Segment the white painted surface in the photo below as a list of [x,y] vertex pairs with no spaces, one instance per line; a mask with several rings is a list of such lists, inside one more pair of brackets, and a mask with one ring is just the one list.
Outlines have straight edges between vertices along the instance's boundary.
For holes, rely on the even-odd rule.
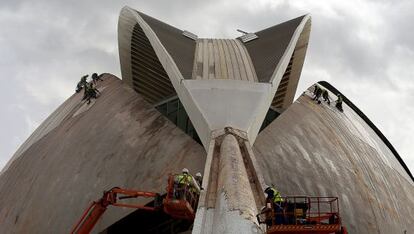
[[[211,132],[215,130],[223,129],[225,127],[231,127],[242,131],[248,133],[251,127],[257,122],[261,124],[268,108],[267,104],[273,97],[271,84],[267,83],[252,83],[247,81],[233,80],[214,80],[183,80],[183,85],[189,93],[191,99],[203,117],[207,128],[202,130]],[[209,141],[210,136],[207,137]]]

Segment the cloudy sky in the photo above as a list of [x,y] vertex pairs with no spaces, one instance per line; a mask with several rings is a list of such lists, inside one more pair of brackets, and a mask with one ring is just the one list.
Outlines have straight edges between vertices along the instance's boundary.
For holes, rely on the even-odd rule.
[[392,143],[411,170],[414,171],[414,39],[413,22],[414,0],[345,1],[341,0],[312,1],[304,0],[226,0],[183,0],[143,1],[85,0],[81,1],[65,0],[0,0],[0,88],[1,111],[0,120],[0,169],[4,165],[22,143],[46,117],[74,92],[74,87],[82,74],[94,72],[110,72],[120,77],[119,61],[117,47],[117,20],[120,9],[127,5],[182,29],[188,30],[202,37],[233,38],[240,35],[235,30],[256,31],[307,13],[312,15],[312,29],[310,43],[298,90],[302,91],[315,82],[321,80],[327,80],[348,96],[377,126]]

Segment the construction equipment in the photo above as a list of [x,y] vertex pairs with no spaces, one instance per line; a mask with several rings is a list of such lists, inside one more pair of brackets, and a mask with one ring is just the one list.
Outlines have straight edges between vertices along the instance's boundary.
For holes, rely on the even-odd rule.
[[[73,228],[71,234],[89,234],[97,222],[106,210],[108,206],[126,207],[150,211],[152,212],[163,211],[174,219],[181,219],[193,221],[195,217],[195,212],[198,201],[198,194],[191,191],[191,187],[187,186],[179,186],[174,181],[175,175],[170,175],[168,179],[167,194],[163,200],[162,197],[159,193],[130,190],[115,187],[103,193],[103,197],[97,201],[92,202],[84,212],[79,220]],[[146,206],[138,204],[120,203],[119,200],[128,199],[138,197],[154,198],[153,206]]]
[[[197,206],[198,200],[198,195],[191,191],[191,187],[187,186],[181,187],[174,182],[175,175],[170,175],[168,180],[167,193],[166,197],[163,201],[163,208],[164,212],[176,219],[181,219],[194,220],[195,216],[195,211]],[[175,199],[180,198],[182,199]]]
[[[97,201],[92,202],[83,214],[70,233],[75,234],[84,234],[89,233],[106,210],[109,205],[121,207],[126,207],[146,210],[153,211],[159,210],[161,198],[158,193],[146,192],[131,190],[122,189],[117,187],[114,187],[108,191],[104,191],[103,197]],[[119,200],[131,198],[135,198],[137,197],[153,197],[155,202],[154,203],[154,207],[149,207],[141,205],[120,203],[117,201]],[[120,194],[127,195],[125,196],[117,196]]]
[[[268,203],[266,207],[257,216],[258,224],[266,224],[267,234],[290,234],[294,233],[331,234],[347,234],[346,228],[342,226],[341,219],[339,212],[339,204],[338,197],[318,197],[296,196],[291,196],[287,197],[283,197],[283,202],[276,204]],[[274,206],[279,206],[276,210]]]

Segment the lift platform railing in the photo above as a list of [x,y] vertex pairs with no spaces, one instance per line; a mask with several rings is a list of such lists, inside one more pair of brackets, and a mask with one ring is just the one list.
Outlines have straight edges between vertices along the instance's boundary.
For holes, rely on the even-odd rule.
[[[168,179],[167,192],[166,196],[163,200],[159,193],[132,190],[115,187],[107,191],[104,191],[102,198],[96,201],[92,202],[84,212],[71,231],[72,234],[88,234],[90,232],[109,206],[125,207],[157,212],[162,210],[173,218],[176,219],[181,219],[189,221],[193,221],[195,217],[195,213],[198,201],[199,193],[187,182],[182,184],[174,182],[177,175],[169,175]],[[136,198],[143,198],[141,197],[154,199],[153,205],[149,206],[128,202],[121,202],[121,200]]]
[[276,227],[279,225],[284,225],[284,230],[289,226],[298,228],[298,226],[308,226],[306,227],[329,225],[340,230],[341,228],[341,219],[339,213],[339,202],[337,197],[319,197],[297,196],[289,196],[283,197],[283,201],[275,204],[269,202],[267,205],[257,216],[258,222],[266,224],[268,229]]
[[192,189],[190,185],[186,184],[181,184],[181,185],[175,182],[175,177],[176,179],[177,174],[171,174],[168,179],[167,194],[166,199],[174,199],[183,200],[181,199],[187,200],[193,209],[197,208],[198,195],[194,189]]
[[177,175],[174,174],[169,176],[167,188],[167,193],[163,203],[165,212],[175,218],[186,219],[190,220],[194,219],[195,215],[195,211],[197,207],[198,199],[199,195],[198,192],[187,183],[181,184],[176,181]]

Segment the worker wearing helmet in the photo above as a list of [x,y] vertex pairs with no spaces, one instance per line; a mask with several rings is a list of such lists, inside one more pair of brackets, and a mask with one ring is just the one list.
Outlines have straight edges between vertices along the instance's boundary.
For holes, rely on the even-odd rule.
[[87,77],[90,75],[86,75],[82,76],[79,83],[83,86],[85,86],[87,82]]
[[267,203],[271,203],[274,208],[275,214],[275,220],[276,224],[283,224],[284,222],[283,205],[283,201],[284,201],[280,193],[276,188],[270,186],[266,188],[264,192],[267,194],[267,198],[266,199]]
[[267,199],[268,201],[272,201],[274,203],[279,203],[283,202],[283,198],[281,196],[280,192],[276,189],[274,187],[270,187],[270,186],[266,188],[264,192],[267,194]]
[[101,77],[96,74],[98,73],[93,73],[91,77],[94,84],[98,83],[96,82],[100,80],[103,81]]
[[[79,93],[84,87],[85,89],[85,87],[87,83],[87,79],[88,75],[83,75],[85,76],[82,76],[80,80],[77,84],[76,91],[76,93]],[[84,98],[86,96],[85,92],[84,94]]]
[[195,176],[195,179],[198,184],[201,189],[202,187],[202,174],[199,172],[197,172]]
[[186,195],[185,190],[190,191],[188,192],[199,194],[200,190],[200,188],[193,176],[190,174],[188,169],[187,168],[183,168],[182,171],[183,172],[175,177],[175,182],[178,188],[179,192],[178,197],[179,199],[183,198],[186,199]]
[[177,175],[175,179],[175,182],[180,185],[189,185],[189,183],[191,176],[189,173],[189,170],[187,168],[183,168],[182,171],[182,173]]
[[315,95],[314,100],[319,104],[321,104],[320,98],[322,94],[323,90],[322,88],[318,87],[318,88]]
[[85,88],[87,104],[90,104],[92,98],[98,98],[98,94],[100,94],[99,90],[95,88],[92,82],[85,84]]
[[336,105],[335,105],[338,109],[339,110],[342,112],[343,110],[342,105],[343,99],[341,95],[342,94],[339,94],[337,95],[338,99],[336,101]]
[[322,93],[322,98],[323,96],[324,101],[328,103],[329,106],[330,104],[329,93],[328,92],[325,88]]
[[314,95],[313,100],[317,101],[318,103],[319,101],[319,99],[322,93],[322,88],[321,88],[317,85],[315,85],[313,93]]

